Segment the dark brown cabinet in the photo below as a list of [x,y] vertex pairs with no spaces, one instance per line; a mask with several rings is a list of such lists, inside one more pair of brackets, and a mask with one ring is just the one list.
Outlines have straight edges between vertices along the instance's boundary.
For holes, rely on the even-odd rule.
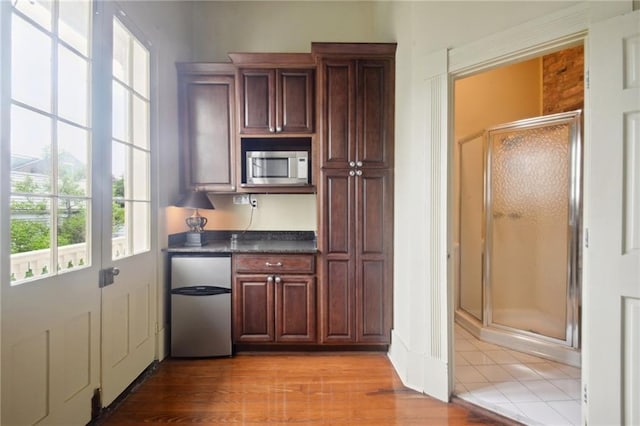
[[313,343],[317,342],[316,323],[316,306],[315,259],[314,255],[255,255],[242,254],[234,256],[234,265],[235,275],[232,294],[234,310],[234,343],[255,343]]
[[313,44],[318,55],[319,103],[321,110],[319,126],[320,138],[320,184],[319,188],[320,218],[319,248],[322,253],[319,290],[320,300],[320,336],[322,343],[351,344],[390,344],[392,312],[393,200],[393,100],[395,44],[351,45]]
[[300,69],[240,68],[239,73],[240,130],[241,134],[273,134],[296,133],[310,133],[314,131],[313,125],[314,113],[313,105],[314,69]]
[[182,155],[184,187],[212,191],[235,191],[236,187],[235,167],[236,163],[235,116],[235,68],[228,64],[180,63],[178,67],[179,77],[180,127],[182,146]]

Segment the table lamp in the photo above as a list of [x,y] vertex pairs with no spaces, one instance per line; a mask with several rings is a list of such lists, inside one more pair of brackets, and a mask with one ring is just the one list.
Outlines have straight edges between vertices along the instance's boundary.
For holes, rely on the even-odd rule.
[[195,190],[188,193],[177,203],[174,205],[177,207],[190,208],[194,209],[194,213],[185,219],[185,221],[190,230],[186,233],[186,239],[185,246],[190,247],[198,247],[206,244],[206,240],[204,238],[204,227],[207,223],[207,218],[200,215],[198,209],[216,209],[213,205],[205,192]]

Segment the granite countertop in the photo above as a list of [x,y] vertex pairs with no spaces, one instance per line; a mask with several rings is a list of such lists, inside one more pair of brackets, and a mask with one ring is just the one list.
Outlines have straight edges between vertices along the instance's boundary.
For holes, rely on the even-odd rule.
[[[167,252],[172,253],[290,253],[294,254],[317,253],[315,233],[311,231],[250,231],[244,232],[222,231],[207,231],[205,235],[207,243],[199,247],[184,247],[184,233],[170,236]],[[232,235],[236,236],[232,243]]]

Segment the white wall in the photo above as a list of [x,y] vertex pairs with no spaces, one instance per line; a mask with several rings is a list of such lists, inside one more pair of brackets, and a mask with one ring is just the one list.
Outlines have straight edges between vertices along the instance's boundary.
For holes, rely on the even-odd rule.
[[373,3],[340,1],[336,2],[312,1],[206,1],[197,3],[194,7],[194,30],[193,59],[197,61],[228,61],[227,52],[309,52],[311,41],[324,42],[352,41],[350,42],[394,41],[389,39],[383,40],[375,34],[372,17]]

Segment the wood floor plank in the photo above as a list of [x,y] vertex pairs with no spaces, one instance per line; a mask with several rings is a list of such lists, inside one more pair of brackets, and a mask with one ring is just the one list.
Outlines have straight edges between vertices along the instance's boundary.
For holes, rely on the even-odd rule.
[[95,425],[165,425],[169,423],[207,425],[282,425],[287,424],[310,425],[403,425],[511,425],[515,424],[499,417],[455,404],[446,404],[404,387],[384,353],[338,353],[272,354],[239,354],[232,358],[206,359],[168,359],[161,363],[157,370],[103,418],[96,421]]

